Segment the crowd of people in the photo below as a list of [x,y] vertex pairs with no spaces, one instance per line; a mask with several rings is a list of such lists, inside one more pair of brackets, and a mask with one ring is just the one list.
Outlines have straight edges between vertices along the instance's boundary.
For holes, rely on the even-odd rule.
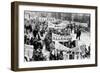
[[[80,55],[82,59],[83,58],[89,58],[90,56],[90,45],[87,49],[85,46],[85,54],[84,54],[81,52],[75,51],[71,51],[73,47],[74,48],[77,47],[76,44],[76,40],[69,40],[65,42],[58,42],[61,44],[65,46],[66,47],[70,48],[71,50],[65,51],[56,49],[55,46],[55,41],[52,40],[52,33],[54,33],[62,35],[66,35],[66,36],[71,34],[73,30],[76,35],[76,39],[79,39],[80,41],[81,33],[81,27],[76,25],[74,24],[76,23],[71,24],[71,23],[59,32],[56,30],[52,28],[48,28],[48,23],[47,21],[31,20],[26,20],[25,18],[24,33],[24,44],[28,45],[32,45],[33,47],[33,52],[32,57],[28,60],[31,61],[40,61],[53,60],[57,60],[72,59],[79,59]],[[28,61],[26,56],[24,57],[26,61]]]

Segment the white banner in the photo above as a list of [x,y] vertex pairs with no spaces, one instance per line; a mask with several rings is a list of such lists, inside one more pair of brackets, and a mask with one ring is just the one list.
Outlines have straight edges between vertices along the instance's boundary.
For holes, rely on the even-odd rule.
[[32,59],[33,53],[33,46],[29,45],[24,44],[26,45],[24,45],[25,51],[24,49],[25,53],[24,52],[25,56],[26,58],[27,56],[28,61],[31,57]]
[[72,38],[70,35],[66,36],[59,35],[52,33],[52,40],[55,41],[67,41]]

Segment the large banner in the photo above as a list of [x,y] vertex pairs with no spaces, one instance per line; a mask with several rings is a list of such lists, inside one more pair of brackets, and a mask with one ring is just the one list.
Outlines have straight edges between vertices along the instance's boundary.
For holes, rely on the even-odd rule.
[[81,52],[80,46],[78,46],[73,48],[69,48],[63,45],[56,41],[55,44],[55,49],[63,51],[70,51],[77,52]]
[[31,57],[32,59],[33,53],[33,46],[31,45],[25,45],[27,44],[24,45],[25,49],[24,51],[25,51],[24,55],[25,55],[26,58],[27,56],[28,61]]
[[71,49],[69,48],[68,48],[61,44],[57,41],[55,41],[55,49],[61,50],[64,51],[69,51]]
[[59,41],[57,42],[62,41],[67,41],[72,38],[70,35],[66,36],[64,35],[60,35],[52,33],[52,40],[55,41]]

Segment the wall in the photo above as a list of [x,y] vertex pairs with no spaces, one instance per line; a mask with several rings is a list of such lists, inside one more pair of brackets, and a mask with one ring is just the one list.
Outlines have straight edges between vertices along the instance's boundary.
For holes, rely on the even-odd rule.
[[[11,57],[10,56],[11,52],[11,48],[10,44],[11,46],[11,41],[9,40],[11,40],[10,36],[11,38],[10,34],[11,36],[11,16],[10,7],[11,9],[10,3],[15,0],[0,0],[0,73],[12,73],[14,72],[10,70],[10,61]],[[66,73],[86,73],[84,72],[89,73],[99,73],[100,71],[100,58],[98,57],[98,63],[99,61],[98,65],[99,63],[98,67],[94,67],[82,68],[64,69],[47,70],[33,71],[26,71],[25,73],[34,73],[32,72],[37,73],[43,73],[41,72],[46,73],[55,73],[59,72],[60,73],[60,72],[64,73],[68,72]],[[100,0],[20,0],[23,1],[40,2],[51,3],[55,3],[70,4],[85,5],[89,5],[98,6],[98,11],[99,11],[98,13],[100,12],[100,6],[99,4]],[[98,32],[99,32],[100,31],[99,26],[100,28],[99,22],[100,24],[100,21],[98,21]],[[99,51],[100,52],[100,44],[98,47],[98,53]],[[99,18],[100,14],[98,14],[98,19],[100,18],[100,16]],[[100,43],[100,38],[98,40],[98,43]],[[98,38],[99,37],[100,37],[100,34],[98,33]],[[100,53],[98,54],[98,55],[99,57]],[[23,73],[25,72],[21,72]]]

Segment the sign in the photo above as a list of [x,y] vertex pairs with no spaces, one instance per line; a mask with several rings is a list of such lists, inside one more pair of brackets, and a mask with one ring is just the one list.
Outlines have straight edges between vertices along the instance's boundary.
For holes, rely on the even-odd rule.
[[27,56],[28,61],[31,57],[32,59],[33,53],[33,46],[29,45],[24,44],[26,45],[24,45],[25,51],[24,49],[25,53],[24,52],[25,56],[26,58]]
[[52,40],[55,41],[67,41],[71,39],[73,38],[69,35],[65,36],[66,35],[60,35],[52,33]]

